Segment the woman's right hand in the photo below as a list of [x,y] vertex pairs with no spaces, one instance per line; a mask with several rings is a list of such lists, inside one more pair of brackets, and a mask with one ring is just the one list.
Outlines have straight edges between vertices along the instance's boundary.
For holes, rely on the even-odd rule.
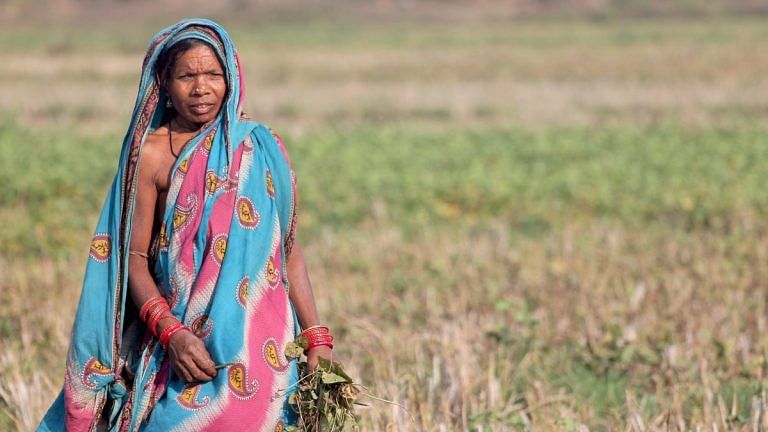
[[177,332],[171,336],[169,343],[168,350],[170,358],[173,368],[185,382],[189,383],[194,382],[206,382],[212,380],[216,375],[215,365],[204,345],[203,341],[191,332],[185,329]]

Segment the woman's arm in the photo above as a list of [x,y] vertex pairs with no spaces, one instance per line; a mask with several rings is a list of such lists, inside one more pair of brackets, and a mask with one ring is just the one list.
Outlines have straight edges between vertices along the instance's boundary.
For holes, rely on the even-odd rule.
[[[292,226],[294,231],[290,233],[290,245],[287,249],[287,259],[286,268],[289,285],[289,297],[297,313],[300,325],[304,328],[315,326],[320,323],[308,274],[303,254],[298,242],[295,238],[296,213],[294,207]],[[310,368],[314,368],[317,364],[318,357],[332,359],[332,353],[330,348],[324,345],[320,345],[307,352],[307,358]],[[277,142],[289,166],[290,161],[286,147],[281,137],[273,131],[271,131]],[[291,184],[293,196],[299,201],[295,181]]]
[[[289,297],[293,304],[298,316],[302,328],[306,328],[320,324],[306,265],[301,249],[297,241],[294,241],[287,263],[287,275],[289,283]],[[317,365],[317,357],[323,357],[332,360],[332,353],[329,347],[321,345],[310,350],[307,354],[308,363],[311,369]]]
[[[130,250],[148,255],[150,247],[158,194],[155,178],[160,155],[157,154],[157,147],[148,139],[142,155],[142,162],[139,167],[136,200],[130,246]],[[179,331],[171,337],[168,347],[171,361],[176,372],[187,382],[198,381],[210,381],[216,374],[215,366],[203,343],[197,336],[187,331]],[[148,259],[142,255],[129,254],[128,269],[128,292],[138,309],[150,299],[161,295],[150,272]],[[171,318],[163,318],[156,327],[159,335],[166,327],[175,321]]]
[[[154,159],[149,146],[145,146],[145,153],[137,174],[138,179],[130,246],[130,251],[149,254],[157,195],[157,191],[152,173],[154,169]],[[128,269],[128,279],[129,293],[138,309],[150,299],[161,295],[151,275],[147,258],[133,254],[129,254]]]

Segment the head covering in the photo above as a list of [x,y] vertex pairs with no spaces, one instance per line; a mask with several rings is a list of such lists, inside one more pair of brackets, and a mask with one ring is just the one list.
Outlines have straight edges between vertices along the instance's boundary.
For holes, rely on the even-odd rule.
[[[131,124],[124,139],[117,173],[110,189],[93,238],[67,360],[64,388],[43,420],[38,430],[91,430],[100,420],[107,430],[234,430],[272,428],[292,420],[284,402],[296,377],[295,362],[286,361],[282,349],[300,331],[287,294],[288,284],[284,267],[295,227],[295,178],[282,142],[270,129],[243,117],[244,83],[238,55],[228,34],[216,23],[203,19],[187,19],[164,29],[153,38],[146,55]],[[127,297],[127,265],[141,153],[146,136],[163,121],[166,95],[160,91],[155,68],[158,56],[173,44],[191,38],[202,40],[213,48],[226,71],[227,96],[217,117],[189,142],[173,165],[164,214],[153,257],[155,281],[176,317],[200,336],[216,364],[227,364],[212,382],[188,386],[172,371],[166,352],[136,316],[136,306]]]

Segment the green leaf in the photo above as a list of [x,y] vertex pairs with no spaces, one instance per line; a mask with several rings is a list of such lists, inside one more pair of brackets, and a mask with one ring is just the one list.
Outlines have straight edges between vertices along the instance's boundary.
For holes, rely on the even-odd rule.
[[294,341],[296,344],[300,346],[303,350],[307,348],[309,344],[309,342],[307,338],[303,336],[298,336]]
[[352,378],[344,371],[338,363],[332,361],[322,357],[318,357],[318,366],[325,372],[329,372],[340,376],[346,379],[345,383],[346,382],[353,382]]
[[345,383],[349,383],[352,381],[348,378],[331,372],[322,372],[322,382],[325,384]]

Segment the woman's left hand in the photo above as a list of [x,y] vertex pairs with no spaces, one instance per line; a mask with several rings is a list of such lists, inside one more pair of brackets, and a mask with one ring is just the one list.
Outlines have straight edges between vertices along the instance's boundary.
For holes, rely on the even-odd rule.
[[311,349],[306,353],[308,366],[309,366],[310,370],[314,370],[318,364],[318,358],[322,357],[337,363],[341,364],[341,363],[329,347],[324,345],[320,345],[315,347]]

